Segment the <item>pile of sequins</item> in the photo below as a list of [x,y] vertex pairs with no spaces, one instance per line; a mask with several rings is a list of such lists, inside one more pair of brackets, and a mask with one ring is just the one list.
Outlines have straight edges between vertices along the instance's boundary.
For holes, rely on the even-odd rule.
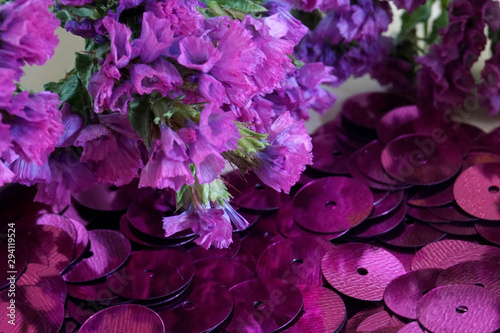
[[[0,238],[0,332],[156,333],[167,332],[193,333],[198,332],[449,332],[484,333],[498,331],[500,325],[500,128],[487,134],[475,127],[446,119],[432,120],[403,97],[387,93],[369,93],[352,97],[345,102],[338,118],[322,126],[313,136],[314,164],[305,173],[291,195],[280,194],[263,185],[251,174],[243,179],[233,173],[226,176],[233,186],[234,204],[251,224],[246,231],[234,233],[234,243],[227,249],[203,249],[192,242],[195,236],[190,230],[163,238],[162,217],[175,213],[173,192],[134,189],[136,184],[120,188],[100,186],[74,197],[74,205],[59,211],[32,202],[32,190],[13,186],[3,191],[1,204],[2,232],[14,226],[16,234],[15,267],[7,267],[8,241]],[[10,310],[12,287],[15,291],[15,326],[5,324]]]

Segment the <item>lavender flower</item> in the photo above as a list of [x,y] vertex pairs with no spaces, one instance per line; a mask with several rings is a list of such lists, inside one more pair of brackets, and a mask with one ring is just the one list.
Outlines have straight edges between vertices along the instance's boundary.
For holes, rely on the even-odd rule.
[[261,164],[254,172],[264,183],[277,191],[282,191],[289,193],[290,188],[297,182],[306,165],[312,163],[312,143],[303,122],[294,120],[287,111],[275,120],[271,127],[268,140],[270,145],[256,155]]
[[1,37],[1,48],[12,53],[20,64],[26,62],[31,65],[36,64],[41,65],[51,58],[58,43],[58,39],[54,32],[59,25],[59,21],[55,17],[47,8],[53,3],[49,0],[18,0],[0,5],[0,17],[3,19],[0,26]]

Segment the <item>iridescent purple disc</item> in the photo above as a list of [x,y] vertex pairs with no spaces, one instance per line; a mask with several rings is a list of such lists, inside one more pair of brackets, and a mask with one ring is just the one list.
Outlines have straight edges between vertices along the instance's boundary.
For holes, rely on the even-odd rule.
[[466,241],[449,239],[451,240],[443,240],[426,246],[418,251],[415,256],[412,263],[412,269],[433,268],[440,268],[445,269],[462,262],[468,261],[479,260],[496,262],[500,262],[500,248],[493,246],[481,245]]
[[290,205],[283,205],[275,216],[276,221],[277,220],[279,232],[285,237],[288,238],[296,237],[311,236],[319,238],[326,240],[332,240],[337,238],[345,234],[347,230],[342,232],[334,233],[315,233],[301,227],[293,220],[292,213],[292,206],[290,202]]
[[41,287],[59,297],[62,302],[66,299],[67,291],[67,286],[65,282],[62,278],[58,271],[56,271],[53,267],[36,264],[28,264],[25,270],[21,276],[16,283],[19,286],[23,285],[30,286],[36,286]]
[[78,221],[74,219],[70,218],[67,219],[72,223],[75,228],[77,235],[75,242],[75,250],[74,261],[80,258],[81,256],[85,251],[86,250],[89,243],[89,238],[88,231],[84,225]]
[[166,332],[201,333],[211,331],[227,319],[233,308],[233,300],[228,290],[216,282],[211,280],[195,277],[193,280],[193,289],[187,298],[181,301],[176,307],[166,310],[157,310],[157,312],[165,324]]
[[157,313],[150,309],[141,305],[127,304],[114,306],[101,311],[90,317],[80,328],[79,333],[121,333],[125,332],[144,333],[150,333],[152,332],[165,333],[165,327],[163,321]]
[[232,260],[242,264],[250,270],[254,272],[255,272],[256,266],[256,259],[248,250],[241,248],[237,254]]
[[384,115],[376,125],[377,136],[381,142],[386,143],[404,134],[415,133],[415,123],[422,120],[423,117],[421,112],[414,104],[406,106],[395,108]]
[[27,241],[21,240],[17,241],[19,242],[26,251],[26,252],[28,259],[28,263],[40,264],[45,266],[49,266],[49,261],[47,256],[43,250],[37,245]]
[[394,178],[400,181],[416,185],[431,185],[446,181],[455,175],[461,168],[462,157],[458,148],[451,141],[445,141],[441,143],[437,143],[431,135],[409,134],[397,138],[389,142],[382,152],[381,161],[384,168],[387,173]]
[[454,186],[454,196],[459,206],[468,213],[479,218],[489,220],[500,220],[500,163],[487,163],[473,166],[461,173],[457,179]]
[[374,205],[373,209],[368,218],[369,219],[380,217],[384,215],[388,214],[398,208],[403,200],[405,195],[404,191],[393,191],[386,197],[378,203]]
[[350,159],[348,163],[349,174],[355,179],[364,184],[372,189],[389,191],[402,190],[410,187],[413,185],[397,185],[385,184],[375,181],[364,174],[359,168],[357,162],[357,156],[358,152],[354,152]]
[[69,315],[72,318],[80,324],[82,324],[86,321],[93,315],[99,311],[105,309],[105,306],[98,304],[99,303],[88,302],[80,300],[75,300],[68,298],[66,305],[66,310]]
[[453,187],[454,181],[448,181],[442,183],[430,186],[416,188],[415,187],[416,191],[410,194],[407,200],[407,203],[414,206],[423,207],[433,207],[445,205],[454,202]]
[[500,224],[496,221],[485,221],[481,222],[475,223],[475,228],[480,235],[485,239],[497,245],[500,245]]
[[[61,327],[64,320],[64,304],[65,300],[60,298],[58,295],[44,288],[38,286],[24,285],[16,286],[15,291],[15,305],[22,304],[27,305],[41,315],[45,321],[46,332],[50,333],[54,332],[58,332]],[[8,290],[0,291],[0,300],[4,302],[9,302],[13,298],[8,295]],[[28,322],[33,323],[32,319],[30,318]],[[22,318],[16,318],[16,321]],[[4,321],[7,318],[3,318]]]
[[490,152],[469,152],[463,162],[463,166],[462,169],[464,170],[472,166],[480,164],[489,163],[500,163],[500,155]]
[[415,220],[410,217],[406,217],[400,224],[390,231],[381,236],[376,237],[381,241],[387,244],[395,246],[408,248],[421,247],[439,240],[443,238],[446,234],[431,227]]
[[380,92],[369,92],[355,95],[347,99],[342,106],[342,113],[344,117],[356,125],[372,129],[375,129],[378,122],[388,111],[401,106],[412,104],[412,101],[401,95],[392,93]]
[[436,284],[438,286],[453,284],[471,284],[485,288],[494,292],[500,296],[500,263],[485,261],[469,261],[465,262],[459,263],[448,268],[441,273],[437,279]]
[[254,258],[258,258],[263,251],[270,245],[284,239],[283,235],[279,232],[277,223],[276,219],[274,215],[270,215],[262,218],[259,220],[250,232],[241,242],[241,248],[247,251],[252,254]]
[[92,284],[79,285],[73,284],[68,284],[67,288],[68,292],[68,295],[74,298],[85,301],[97,302],[101,302],[106,303],[117,298],[117,296],[111,292],[112,286],[109,285],[108,280],[103,282],[99,282]]
[[[379,307],[365,309],[358,312],[354,314],[351,318],[347,320],[344,330],[345,330],[345,333],[353,333],[358,331],[357,329],[360,324],[366,319],[370,317],[375,314],[382,312],[387,312],[385,311],[383,306],[377,306]],[[381,316],[385,316],[385,314]]]
[[450,222],[448,223],[429,223],[429,225],[438,230],[446,233],[451,235],[464,236],[472,236],[478,234],[473,223],[465,222]]
[[127,215],[132,231],[141,232],[143,237],[150,237],[155,241],[159,242],[166,241],[170,241],[192,237],[195,234],[189,229],[179,232],[167,238],[164,237],[165,233],[162,218],[173,214],[174,210],[169,201],[170,197],[170,192],[164,192],[146,192],[130,204],[127,211]]
[[40,247],[40,248],[48,257],[50,266],[61,272],[67,267],[74,257],[74,252],[75,244],[74,239],[69,236],[68,233],[61,229],[50,225],[34,225],[29,228],[17,231],[16,237],[30,242]]
[[478,220],[478,218],[470,215],[465,212],[459,207],[455,203],[450,205],[437,207],[431,207],[427,208],[430,212],[436,215],[441,218],[456,222],[473,222]]
[[126,210],[133,196],[132,191],[137,185],[136,183],[120,187],[104,184],[98,184],[91,189],[87,191],[80,192],[73,194],[73,198],[81,205],[94,210],[103,211],[113,211]]
[[444,261],[450,256],[461,251],[478,246],[474,243],[461,240],[450,240],[446,239],[435,243],[430,244],[424,247],[417,252],[412,262],[412,270],[417,270],[431,268],[448,268],[443,266],[442,263]]
[[394,256],[384,249],[366,244],[347,243],[349,244],[342,244],[327,252],[322,261],[322,271],[325,278],[335,289],[348,296],[362,300],[373,301],[377,301],[382,300],[384,290],[390,281],[405,273],[406,271],[401,262]]
[[15,279],[13,280],[17,280],[24,270],[28,262],[28,254],[20,241],[16,245],[15,230],[13,232],[9,232],[9,234],[14,236],[14,238],[8,238],[14,240],[14,244],[11,242],[9,243],[7,238],[0,238],[0,289],[2,289],[10,284],[10,278],[14,275]]
[[75,227],[71,221],[66,217],[55,214],[43,214],[36,217],[36,225],[51,225],[59,228],[63,230],[76,242],[77,236],[77,232]]
[[125,262],[130,254],[131,248],[130,241],[119,232],[111,230],[89,230],[90,249],[88,253],[83,255],[83,259],[74,264],[63,276],[64,280],[71,283],[78,283],[90,281],[98,279],[113,272]]
[[312,138],[313,150],[313,163],[311,168],[329,174],[337,174],[339,175],[348,173],[348,162],[352,152],[352,150],[344,146],[336,140],[335,136],[330,134],[331,135],[319,135]]
[[446,223],[451,221],[450,219],[437,216],[437,215],[432,213],[428,208],[422,207],[408,206],[407,214],[411,217],[420,221],[432,223]]
[[320,286],[300,285],[298,287],[302,293],[304,305],[302,314],[294,324],[283,332],[293,333],[316,332],[336,332],[341,328],[345,321],[346,317],[346,308],[340,296],[331,290]]
[[428,292],[436,287],[436,279],[442,271],[441,269],[423,269],[425,270],[420,270],[409,272],[391,281],[387,286],[384,293],[384,302],[391,311],[400,316],[410,319],[417,319],[417,315],[416,311],[418,301]]
[[330,233],[341,232],[351,228],[363,222],[369,215],[373,207],[373,195],[367,186],[353,179],[344,177],[329,177],[319,179],[310,183],[299,190],[293,198],[293,208],[292,212],[294,220],[301,226],[312,231],[322,233]]
[[393,229],[402,222],[405,217],[407,208],[403,202],[400,206],[390,213],[377,218],[365,220],[363,223],[354,228],[349,231],[349,236],[357,238],[367,238],[376,236],[381,235],[388,232]]
[[227,182],[231,184],[228,188],[230,193],[233,197],[232,204],[239,207],[254,211],[274,211],[278,209],[282,200],[282,194],[267,186],[253,173],[246,174],[242,176],[237,172],[232,172],[225,175],[224,176]]
[[125,214],[120,218],[120,222],[119,231],[130,241],[134,243],[149,247],[156,247],[160,248],[164,246],[157,244],[156,244],[152,242],[147,242],[138,237],[132,230],[130,226],[127,214]]
[[357,327],[356,332],[373,332],[386,327],[390,324],[391,320],[391,315],[386,311],[380,311],[369,316],[365,318],[361,321]]
[[418,321],[414,321],[407,324],[398,331],[398,333],[425,333],[424,329],[419,325]]
[[243,282],[231,288],[229,291],[233,298],[234,302],[234,309],[232,319],[226,330],[228,333],[247,332],[274,332],[284,327],[295,319],[299,314],[303,305],[303,298],[300,290],[295,286],[278,279],[255,279]]
[[385,147],[380,141],[376,140],[369,143],[363,147],[359,149],[356,155],[358,167],[366,176],[378,182],[385,184],[396,186],[404,186],[407,185],[389,176],[384,169],[381,162],[381,154]]
[[235,261],[225,258],[209,258],[196,261],[195,264],[195,276],[212,280],[219,282],[223,287],[228,288],[240,283],[255,278],[255,271],[251,270],[244,265]]
[[417,306],[417,313],[418,321],[428,330],[435,332],[463,332],[486,333],[493,332],[500,328],[500,296],[491,291],[481,287],[472,285],[455,285],[457,284],[439,287],[432,290],[422,297]]
[[131,299],[144,300],[160,298],[173,294],[180,290],[190,283],[194,273],[194,266],[191,258],[187,252],[180,249],[164,249],[151,251],[143,250],[132,253],[125,266],[108,277],[109,285],[125,287],[111,291],[122,297]]
[[[3,333],[52,333],[48,329],[50,327],[44,317],[43,313],[38,311],[26,304],[22,304],[18,302],[12,305],[9,300],[0,303],[0,315],[3,321],[0,327]],[[8,321],[12,321],[16,325],[9,324]]]
[[284,281],[297,285],[301,284],[321,286],[323,282],[321,270],[321,261],[326,252],[333,248],[332,244],[319,238],[309,237],[299,237],[297,238],[290,238],[276,243],[268,247],[260,256],[257,261],[257,275],[261,278],[278,278]]
[[372,193],[374,198],[374,205],[378,204],[379,203],[388,196],[391,192],[392,191],[384,190],[380,190],[372,189]]

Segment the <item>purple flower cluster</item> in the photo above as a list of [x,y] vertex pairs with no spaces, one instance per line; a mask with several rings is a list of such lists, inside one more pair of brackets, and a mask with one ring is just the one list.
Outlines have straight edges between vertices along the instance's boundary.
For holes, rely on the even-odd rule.
[[59,23],[53,14],[48,11],[51,1],[31,0],[17,0],[0,5],[0,182],[0,186],[6,183],[14,181],[29,185],[49,178],[47,164],[47,157],[53,150],[63,132],[63,127],[61,123],[61,114],[58,109],[59,101],[57,95],[49,92],[33,93],[26,91],[19,92],[15,84],[21,77],[23,73],[22,67],[27,63],[31,65],[35,64],[42,65],[53,55],[58,40],[54,33]]
[[386,37],[382,37],[381,33],[387,29],[392,17],[391,11],[387,2],[375,0],[364,0],[352,5],[335,0],[335,6],[329,7],[336,10],[330,12],[322,19],[314,30],[310,31],[295,50],[295,55],[300,59],[307,62],[321,62],[334,68],[332,73],[337,77],[337,84],[341,83],[351,76],[358,77],[363,75],[370,71],[387,57],[392,45]]
[[[456,0],[451,3],[449,10],[449,23],[447,27],[440,31],[441,39],[441,44],[432,46],[429,54],[415,59],[422,66],[417,75],[419,99],[425,108],[432,110],[448,110],[461,103],[463,99],[475,86],[475,82],[471,72],[472,65],[477,61],[487,42],[484,30],[487,21],[497,25],[500,19],[498,15],[498,2],[491,0],[474,1],[470,0]],[[486,9],[490,15],[496,12],[496,18],[487,17]],[[496,7],[496,11],[491,10]]]
[[[318,62],[296,65],[292,60],[293,50],[309,30],[290,14],[286,6],[272,6],[260,19],[250,15],[237,17],[219,16],[204,17],[198,10],[203,4],[196,1],[184,0],[166,1],[118,1],[118,6],[101,19],[77,18],[66,23],[66,29],[93,41],[96,48],[109,46],[89,80],[87,89],[92,101],[91,123],[83,125],[81,118],[71,113],[71,105],[65,104],[62,111],[65,134],[58,142],[58,153],[45,165],[46,177],[40,177],[37,199],[47,203],[68,203],[71,193],[87,189],[97,183],[123,185],[139,177],[139,187],[168,188],[187,194],[183,201],[187,212],[164,220],[167,235],[189,228],[199,234],[198,243],[203,246],[227,247],[231,243],[232,221],[239,228],[245,228],[246,222],[229,205],[226,187],[215,186],[226,164],[226,153],[235,152],[233,156],[248,160],[252,167],[243,167],[242,173],[255,168],[265,182],[276,189],[288,192],[311,159],[311,143],[304,125],[296,120],[308,118],[309,108],[322,113],[334,103],[335,97],[321,86],[336,84],[337,78],[331,74],[333,69]],[[245,152],[245,141],[259,142],[255,150]],[[209,189],[210,200],[199,197],[203,187]],[[65,5],[82,6],[86,1],[66,1]],[[185,191],[186,186],[192,187],[193,191]]]

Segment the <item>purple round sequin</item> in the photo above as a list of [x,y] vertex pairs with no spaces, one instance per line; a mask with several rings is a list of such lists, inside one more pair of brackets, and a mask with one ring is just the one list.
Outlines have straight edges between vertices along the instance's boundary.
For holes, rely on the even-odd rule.
[[17,280],[16,284],[19,286],[23,285],[30,286],[36,286],[41,287],[59,297],[59,298],[63,303],[66,298],[67,292],[67,286],[65,282],[57,270],[56,271],[53,267],[36,264],[28,264],[21,277]]
[[348,162],[353,151],[347,148],[337,141],[334,135],[319,135],[312,138],[313,150],[313,163],[310,168],[329,174],[348,174]]
[[[45,288],[29,285],[16,286],[15,293],[15,304],[23,304],[27,305],[41,315],[45,321],[46,327],[47,333],[58,332],[62,325],[64,320],[64,305],[65,299],[63,299],[56,294]],[[8,295],[8,290],[0,291],[0,300],[4,302],[10,302],[11,296]],[[32,319],[30,318],[29,322],[33,323]]]
[[83,255],[83,259],[72,266],[63,276],[66,281],[72,283],[78,283],[95,280],[109,274],[114,271],[126,261],[131,251],[131,246],[129,240],[120,233],[112,230],[89,230],[90,249],[88,253]]
[[300,285],[298,287],[302,293],[304,305],[302,314],[298,320],[289,328],[283,331],[290,333],[319,332],[337,332],[342,326],[346,317],[346,308],[340,296],[331,290],[320,286]]
[[124,186],[119,188],[115,186],[103,184],[99,184],[87,191],[78,192],[73,194],[73,198],[82,206],[95,210],[104,211],[113,211],[126,210],[133,196],[133,191],[137,188],[137,184],[134,182],[129,185]]
[[205,259],[199,260],[194,263],[195,267],[195,276],[212,280],[219,282],[223,287],[228,288],[240,283],[251,279],[255,277],[255,271],[250,270],[244,265],[235,261],[225,258],[209,258]]
[[477,221],[478,218],[470,215],[465,212],[459,207],[453,204],[454,205],[450,205],[438,207],[433,207],[427,208],[431,213],[436,215],[441,218],[456,222],[470,222]]
[[473,223],[463,222],[449,222],[447,223],[429,223],[429,225],[438,230],[446,233],[450,235],[465,236],[472,236],[478,234]]
[[[28,254],[25,249],[20,242],[14,246],[9,243],[6,238],[0,238],[0,289],[2,289],[10,284],[10,278],[14,275],[16,281],[24,270],[28,262]],[[8,233],[15,236],[15,229],[14,233],[10,232]],[[14,255],[9,258],[9,254],[14,254]]]
[[166,332],[199,333],[211,331],[227,319],[233,308],[233,300],[228,290],[216,282],[210,280],[195,277],[193,280],[193,289],[185,299],[181,300],[179,304],[171,309],[157,310],[157,312],[165,324]]
[[191,257],[185,251],[178,249],[164,249],[160,250],[144,250],[132,253],[125,266],[108,277],[109,285],[118,286],[123,287],[112,291],[119,296],[131,299],[144,300],[155,299],[169,296],[177,292],[187,286],[190,282],[194,273],[194,266]]
[[422,120],[423,117],[421,111],[414,105],[405,106],[396,108],[390,111],[382,117],[376,126],[377,135],[380,141],[384,143],[387,143],[396,138],[402,135],[416,132],[415,131],[415,123]]
[[120,333],[124,332],[145,333],[155,332],[160,333],[165,333],[165,327],[163,321],[157,313],[146,307],[138,305],[128,304],[114,306],[101,311],[90,317],[82,326],[79,331],[79,333]]
[[400,247],[411,248],[424,246],[439,240],[443,238],[446,234],[435,229],[429,226],[416,221],[411,218],[407,217],[400,224],[390,231],[381,236],[376,237],[381,241],[387,244]]
[[236,206],[254,211],[276,211],[280,205],[280,204],[284,195],[267,186],[253,173],[246,174],[243,176],[238,172],[232,172],[224,175],[224,179],[232,185],[228,189],[233,198],[230,202]]
[[403,191],[393,191],[386,197],[378,203],[374,205],[373,209],[368,218],[369,219],[380,217],[384,215],[388,214],[398,208],[403,200],[405,195]]
[[337,290],[348,296],[362,300],[375,301],[382,300],[384,291],[389,282],[406,272],[404,267],[398,259],[390,253],[382,248],[376,247],[366,244],[349,243],[340,245],[326,253],[322,261],[322,272],[327,281]]
[[234,302],[234,306],[233,315],[230,323],[225,330],[230,333],[259,331],[264,332],[274,332],[284,327],[295,319],[299,314],[303,305],[303,298],[299,289],[295,286],[278,279],[255,279],[243,282],[231,288],[229,291],[233,298]]
[[390,213],[377,218],[365,220],[363,223],[349,231],[349,236],[357,238],[365,238],[372,237],[384,234],[388,232],[393,229],[402,222],[405,217],[407,209],[406,204],[402,203],[400,206]]
[[426,269],[409,272],[391,281],[387,286],[384,293],[384,302],[391,311],[400,316],[410,319],[417,319],[417,315],[416,310],[418,301],[428,292],[436,287],[436,279],[442,271],[441,269]]
[[309,237],[299,237],[297,238],[290,238],[276,243],[268,247],[259,257],[257,263],[257,275],[261,278],[278,278],[282,280],[296,285],[300,284],[321,286],[323,282],[321,270],[321,261],[326,252],[333,248],[332,244],[319,238]]
[[406,184],[399,181],[389,176],[384,169],[381,162],[381,154],[385,147],[380,141],[376,140],[371,142],[363,147],[359,149],[356,155],[357,160],[357,164],[360,171],[368,177],[380,183],[396,186],[405,186]]
[[408,206],[407,214],[411,217],[420,221],[432,223],[446,223],[452,221],[449,219],[440,217],[435,214],[434,214],[428,209],[424,207],[420,207]]
[[485,261],[466,261],[452,266],[443,271],[438,277],[436,281],[436,285],[439,286],[453,284],[471,284],[485,288],[494,292],[500,296],[500,263]]
[[463,210],[472,215],[479,218],[489,220],[500,220],[500,163],[487,163],[473,166],[469,168],[460,174],[456,181],[453,189],[455,198],[458,204]]
[[294,220],[301,226],[311,231],[323,233],[332,233],[344,231],[353,227],[364,221],[370,213],[373,207],[373,196],[369,188],[357,181],[346,177],[329,177],[319,179],[310,183],[299,190],[293,198],[293,208],[292,212]]
[[500,245],[500,224],[496,221],[482,221],[484,222],[479,222],[475,223],[475,228],[480,235],[485,239],[497,245]]
[[481,287],[472,285],[455,285],[457,284],[439,287],[430,291],[420,299],[417,308],[417,313],[418,321],[428,330],[435,332],[463,332],[486,333],[493,332],[500,328],[500,297],[491,291]]
[[[45,318],[43,313],[26,304],[16,303],[13,305],[8,301],[0,302],[0,315],[3,321],[1,327],[3,333],[52,333],[48,329],[54,327],[47,323],[47,318]],[[7,321],[14,320],[15,325],[8,324]]]
[[49,261],[49,265],[61,273],[67,267],[74,257],[74,252],[75,244],[74,239],[69,236],[68,233],[61,229],[50,225],[33,225],[26,229],[18,230],[16,238],[25,240],[35,244],[46,254]]
[[472,166],[480,164],[489,163],[500,163],[500,155],[490,152],[484,152],[478,151],[480,152],[469,152],[463,162],[463,166],[462,169],[465,170]]
[[453,187],[454,181],[448,181],[439,184],[428,186],[416,188],[414,192],[409,194],[407,202],[410,205],[421,207],[433,207],[446,205],[452,203],[454,200],[453,191]]
[[388,111],[401,106],[412,104],[412,101],[408,99],[408,98],[398,94],[381,92],[372,92],[370,93],[364,93],[355,95],[347,99],[342,106],[342,115],[347,119],[356,125],[372,129],[375,129],[378,122]]
[[417,252],[412,262],[412,270],[427,268],[440,268],[445,269],[454,265],[465,261],[482,260],[496,262],[500,262],[500,248],[494,246],[480,245],[471,242],[459,240],[444,240],[430,244],[424,247]]
[[384,168],[387,173],[394,178],[400,181],[416,185],[430,185],[442,182],[454,176],[461,169],[461,154],[457,147],[450,141],[437,142],[433,136],[416,134],[409,134],[397,138],[389,142],[382,152],[381,161]]

